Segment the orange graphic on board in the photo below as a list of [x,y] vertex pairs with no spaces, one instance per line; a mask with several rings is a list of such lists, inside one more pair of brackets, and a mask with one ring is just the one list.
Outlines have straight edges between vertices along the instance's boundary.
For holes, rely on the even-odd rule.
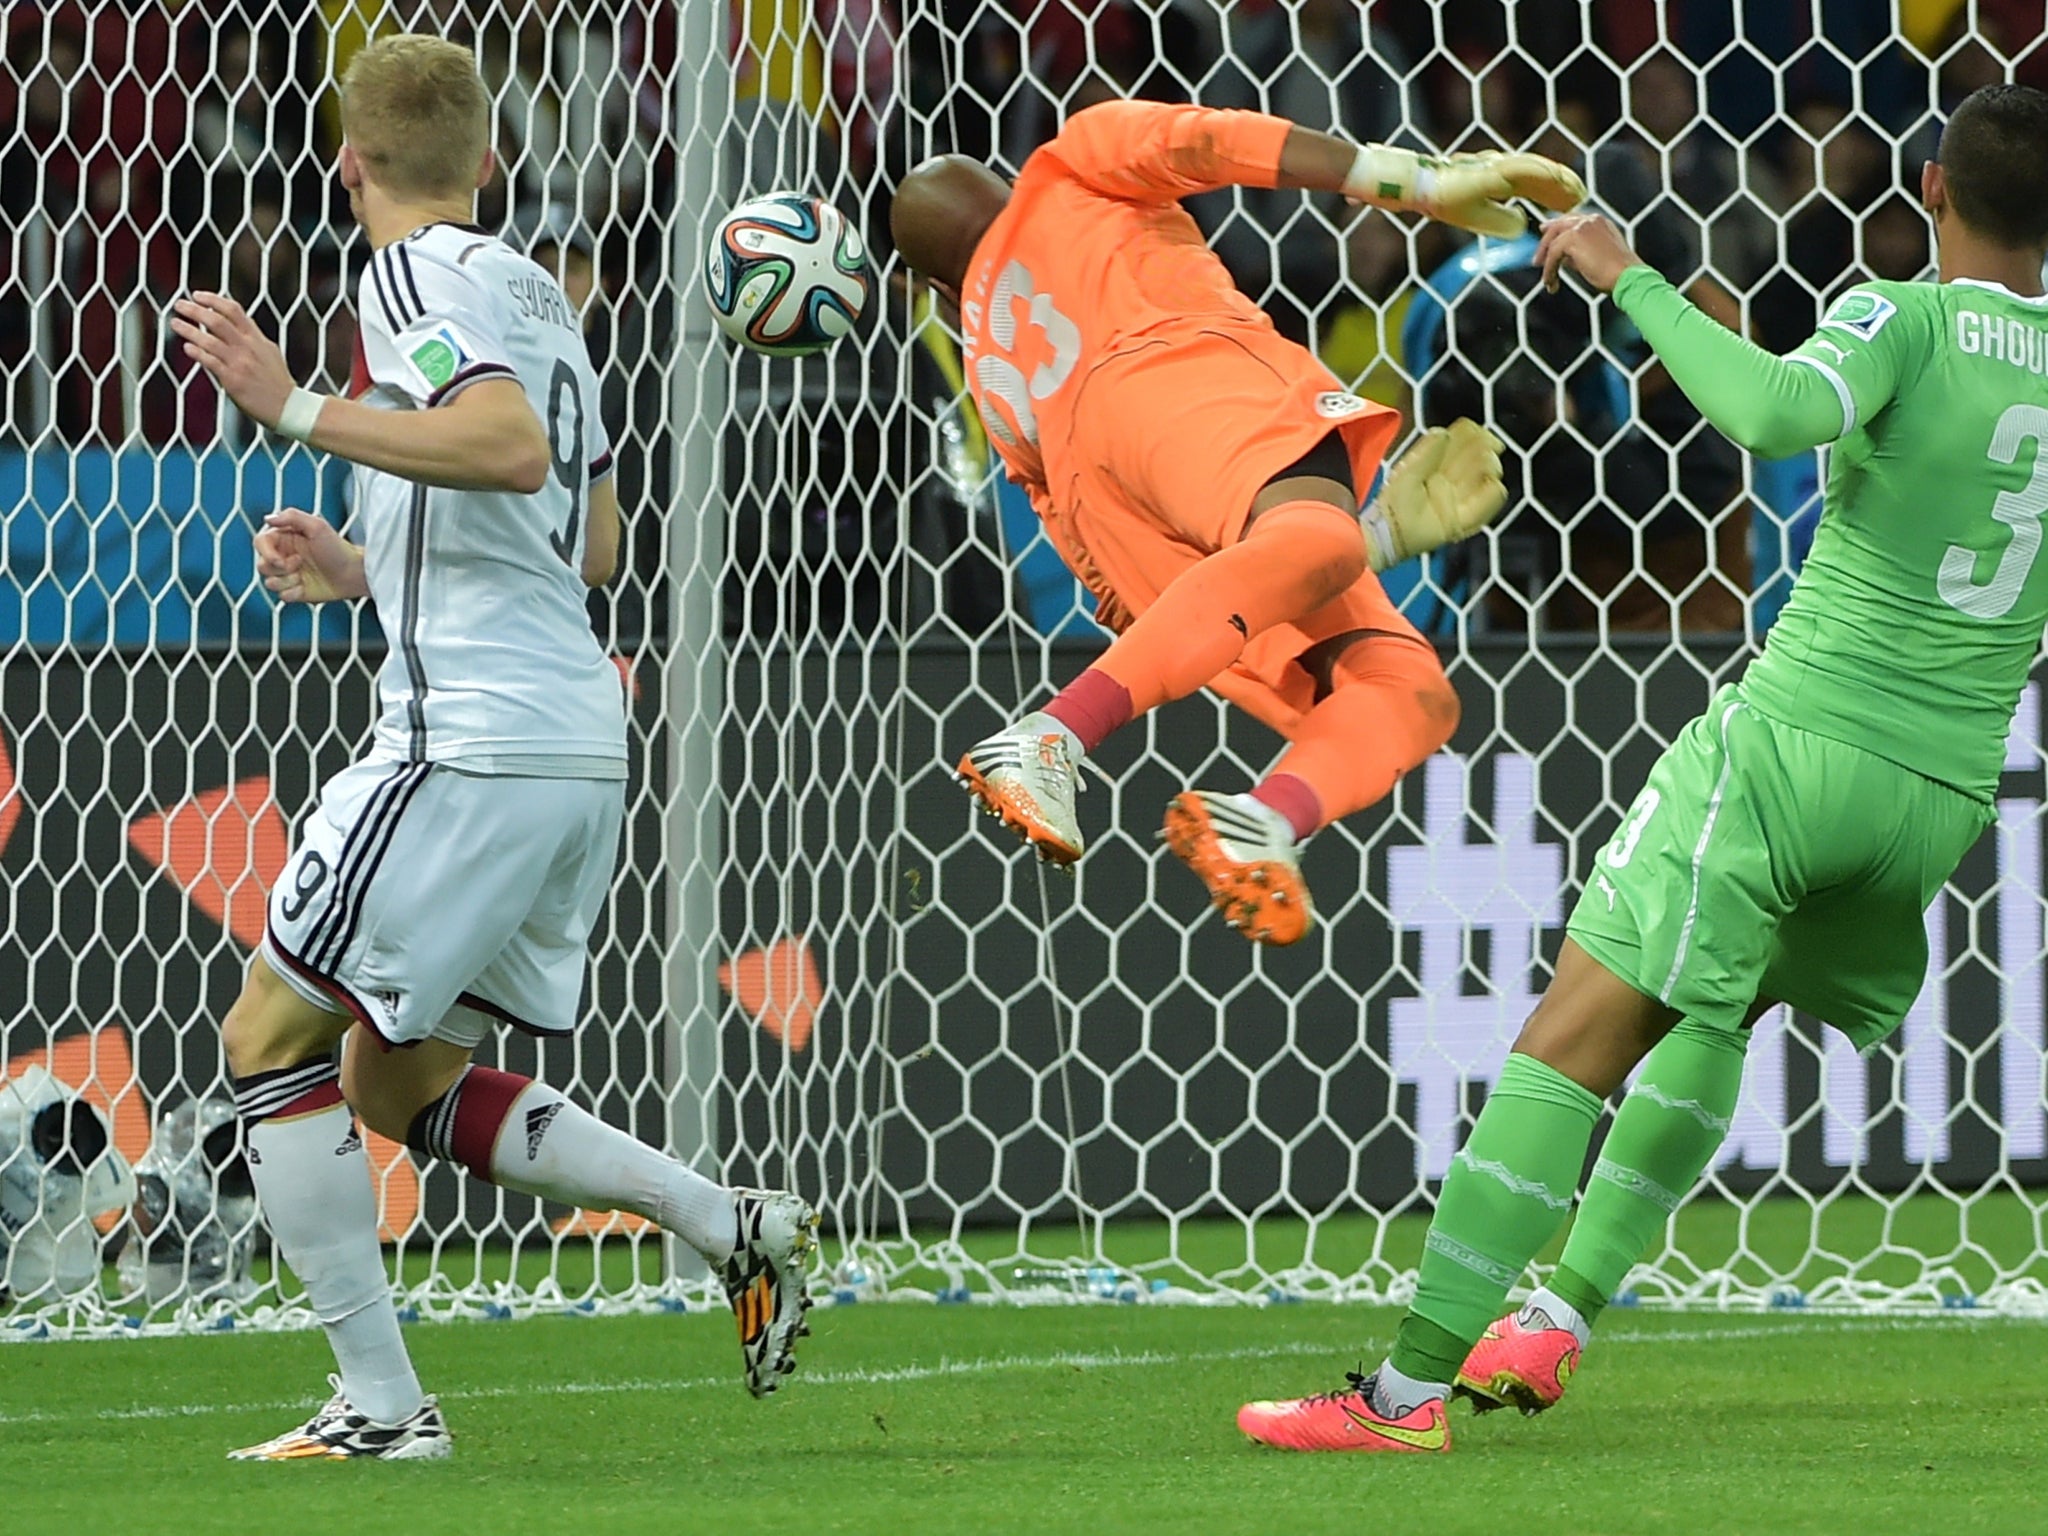
[[718,969],[718,982],[769,1035],[785,1042],[793,1053],[806,1049],[824,996],[815,960],[803,937],[781,938],[766,946],[743,953]]
[[417,1223],[420,1209],[420,1193],[418,1172],[406,1148],[364,1127],[362,1131],[373,1183],[379,1202],[379,1233],[381,1241],[396,1242],[406,1237]]
[[285,865],[289,844],[284,821],[273,802],[268,777],[257,776],[205,792],[184,803],[135,820],[128,829],[130,844],[171,876],[204,914],[225,928],[246,947],[254,948],[262,938],[267,890]]
[[0,852],[4,852],[20,814],[21,801],[12,760],[4,736],[0,736]]
[[586,1236],[598,1239],[656,1230],[653,1223],[643,1217],[629,1212],[576,1210],[559,1217],[550,1226],[555,1235]]

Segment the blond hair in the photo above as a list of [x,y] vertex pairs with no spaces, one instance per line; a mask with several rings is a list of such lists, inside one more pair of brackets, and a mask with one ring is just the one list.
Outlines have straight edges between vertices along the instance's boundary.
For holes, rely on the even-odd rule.
[[378,39],[356,54],[340,83],[343,137],[361,159],[367,176],[386,192],[399,197],[442,197],[474,190],[477,169],[489,144],[491,104],[469,47],[423,34],[401,34]]

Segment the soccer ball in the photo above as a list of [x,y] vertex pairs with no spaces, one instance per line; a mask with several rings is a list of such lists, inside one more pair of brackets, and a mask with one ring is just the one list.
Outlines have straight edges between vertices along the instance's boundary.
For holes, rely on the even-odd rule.
[[711,240],[704,271],[707,294],[716,323],[732,340],[754,351],[773,356],[798,356],[820,352],[853,330],[865,313],[874,288],[861,236],[833,206],[797,193],[776,192],[741,203],[720,222]]

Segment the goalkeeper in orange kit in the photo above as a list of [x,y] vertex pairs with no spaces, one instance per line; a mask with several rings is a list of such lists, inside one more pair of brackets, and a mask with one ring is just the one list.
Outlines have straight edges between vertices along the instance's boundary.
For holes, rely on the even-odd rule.
[[1081,112],[1028,160],[1014,185],[962,156],[932,159],[906,176],[890,215],[899,253],[960,306],[969,388],[1010,477],[1026,489],[1066,564],[1098,599],[1098,619],[1119,636],[1098,661],[1044,706],[970,748],[958,769],[978,801],[1055,864],[1072,864],[1084,850],[1073,803],[1079,763],[1111,733],[1146,711],[1207,686],[1283,734],[1290,747],[1248,794],[1189,789],[1168,805],[1164,835],[1233,925],[1263,943],[1294,943],[1313,925],[1295,846],[1321,827],[1372,804],[1454,732],[1460,705],[1433,649],[1391,605],[1373,572],[1477,531],[1504,503],[1498,442],[1469,420],[1427,433],[1391,467],[1379,496],[1358,508],[1399,428],[1399,413],[1356,397],[1239,292],[1178,200],[1226,185],[1298,187],[1442,219],[1490,236],[1523,232],[1510,197],[1568,210],[1585,197],[1574,173],[1538,155],[1493,154],[1434,160],[1388,146],[1359,146],[1264,114],[1116,101]]

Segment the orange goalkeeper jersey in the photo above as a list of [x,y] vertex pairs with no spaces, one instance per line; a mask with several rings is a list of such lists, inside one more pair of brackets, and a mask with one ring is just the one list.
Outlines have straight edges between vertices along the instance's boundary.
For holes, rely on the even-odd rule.
[[1007,207],[986,232],[965,274],[961,303],[968,385],[1009,476],[1026,490],[1067,566],[1106,604],[1107,624],[1137,610],[1186,551],[1214,550],[1240,537],[1257,486],[1334,431],[1347,445],[1358,490],[1364,491],[1398,427],[1399,414],[1350,395],[1311,353],[1279,336],[1267,317],[1239,291],[1178,199],[1228,185],[1273,186],[1290,123],[1264,114],[1115,101],[1083,111],[1026,162]]
[[1238,289],[1178,200],[1223,186],[1273,187],[1289,122],[1263,114],[1119,100],[1083,110],[1026,161],[1007,207],[980,241],[963,283],[961,308],[969,386],[1012,477],[1037,496],[1046,490],[1045,455],[1066,442],[1078,384],[1094,366],[1140,338],[1190,336],[1220,324],[1271,330],[1270,322]]

